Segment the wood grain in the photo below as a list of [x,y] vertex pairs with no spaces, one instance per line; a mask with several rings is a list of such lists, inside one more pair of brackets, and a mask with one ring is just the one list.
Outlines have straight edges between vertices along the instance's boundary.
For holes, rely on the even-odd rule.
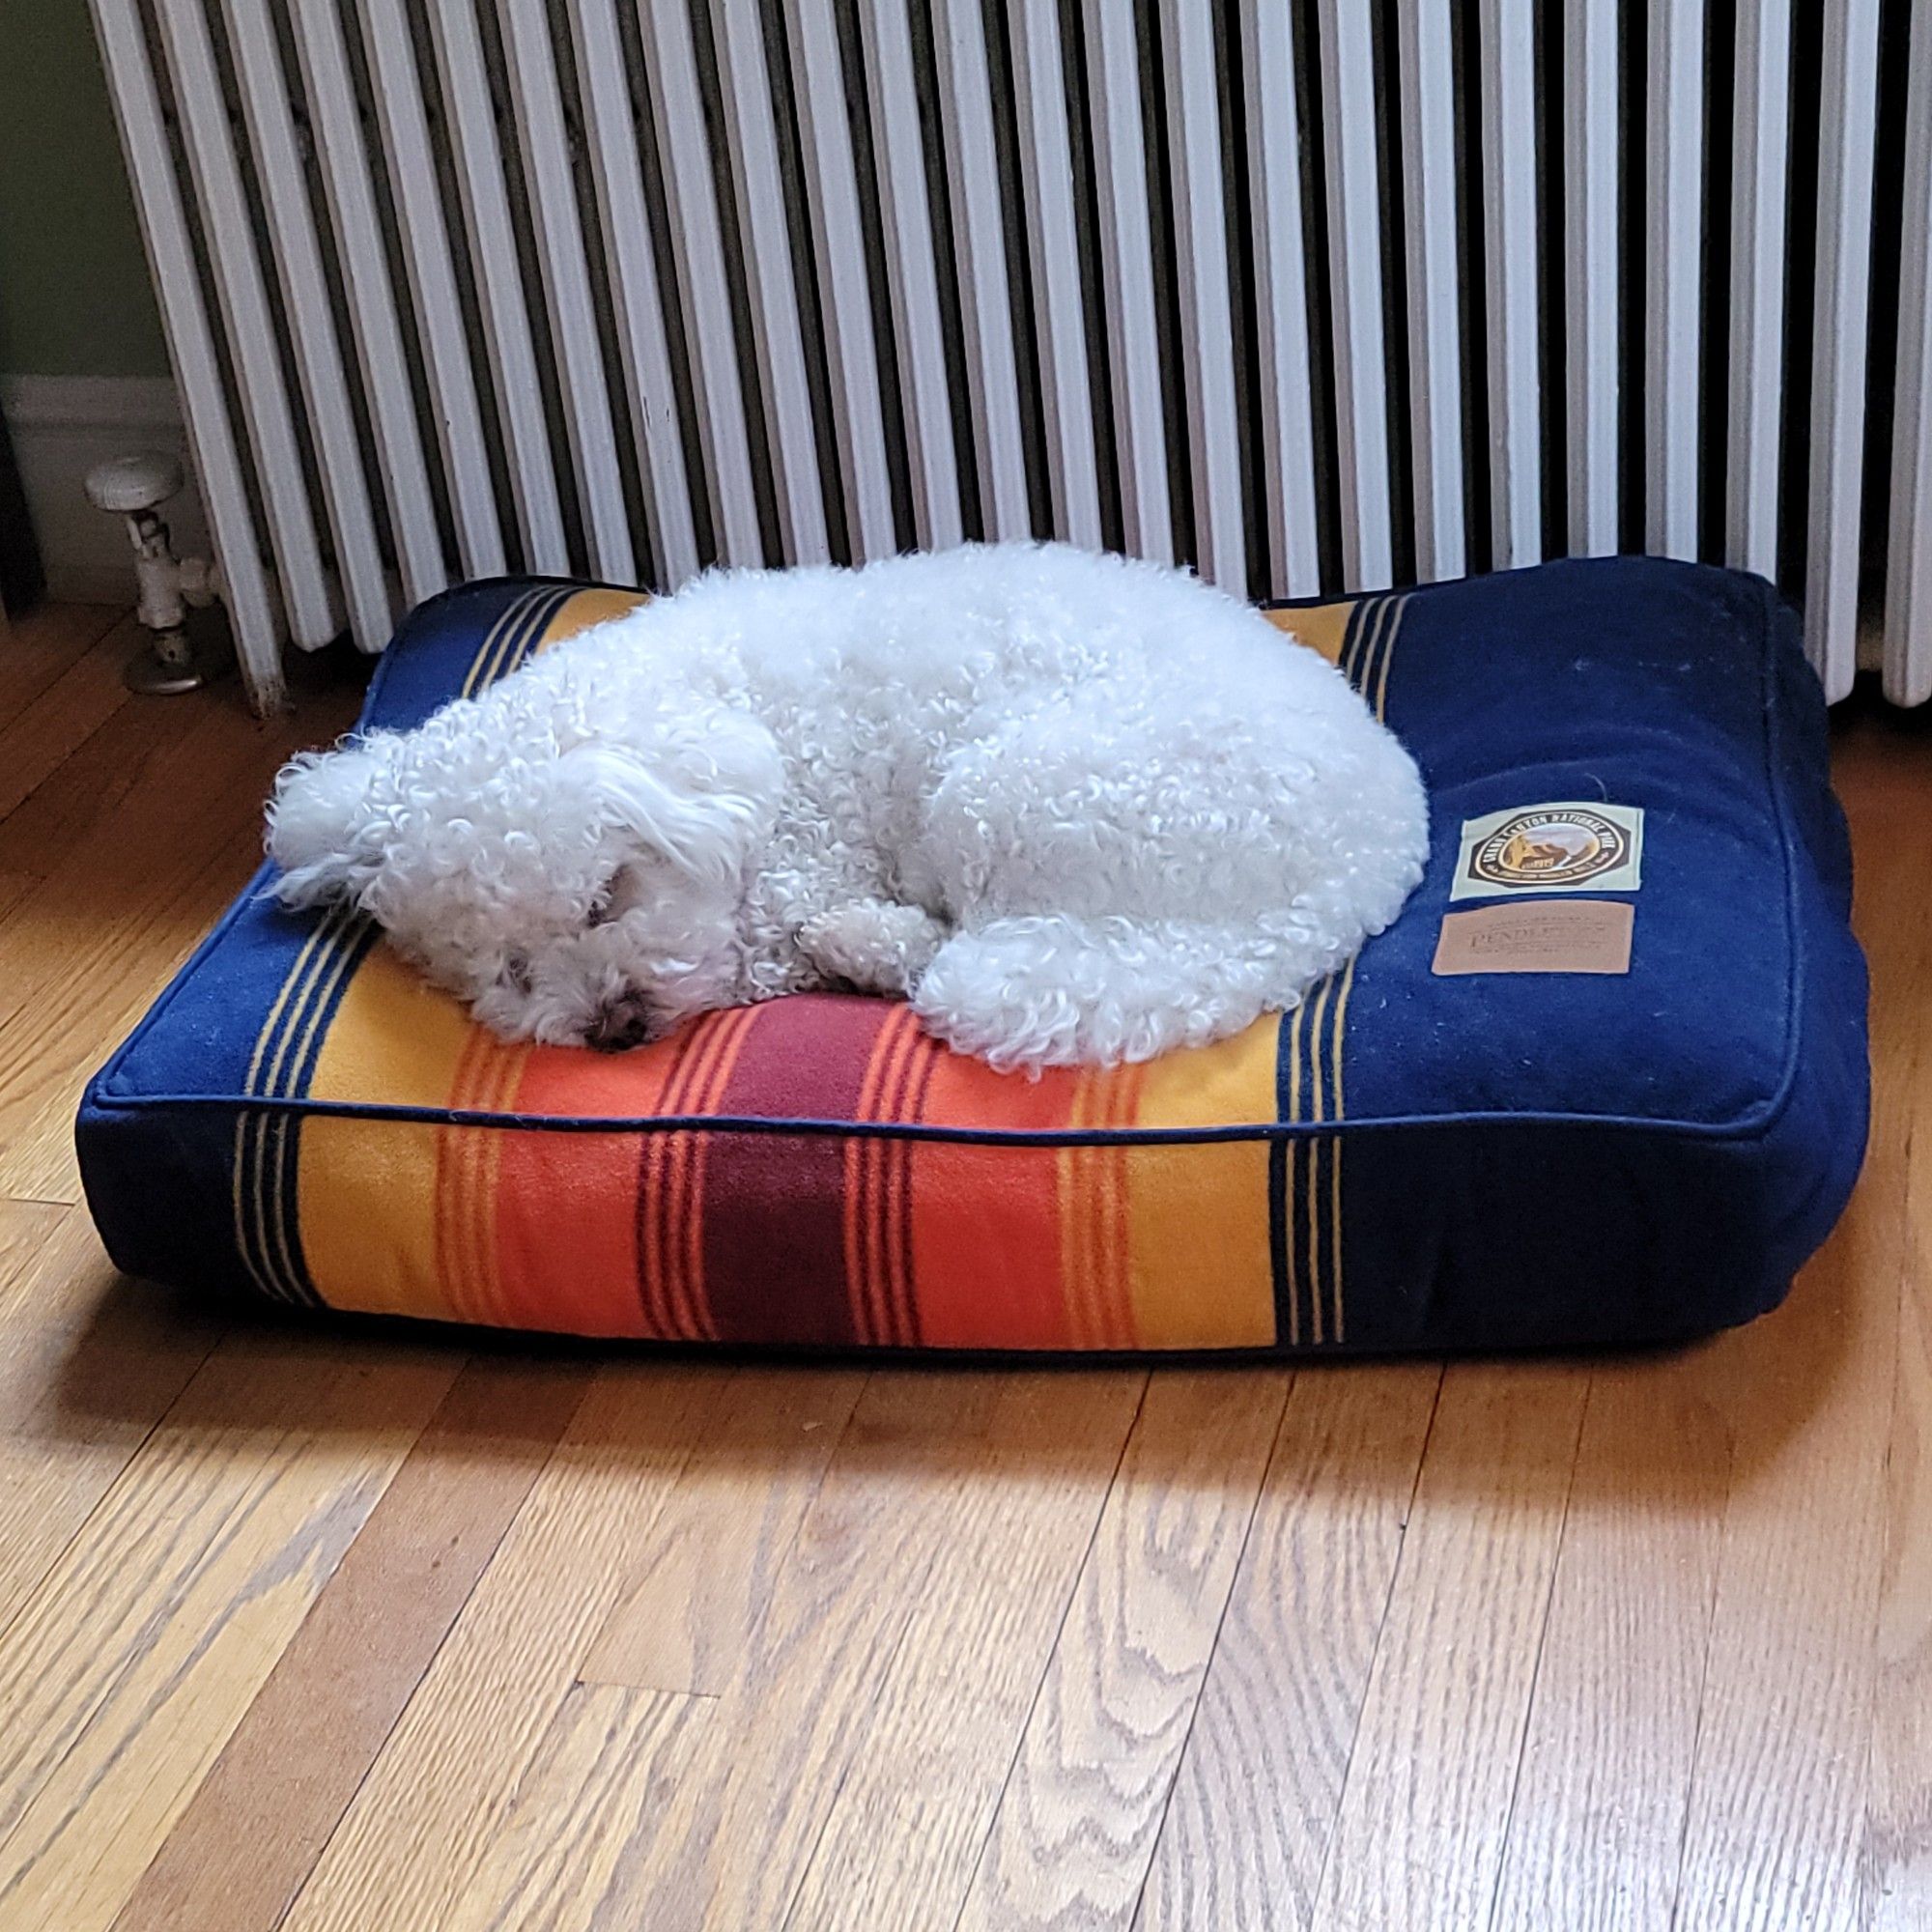
[[440,1925],[474,1876],[523,1776],[625,1580],[648,1550],[656,1520],[732,1378],[726,1368],[615,1365],[598,1372],[582,1406],[284,1920],[285,1932]]
[[1932,1923],[1932,1159],[1926,1123],[1932,1117],[1932,936],[1921,914],[1932,866],[1923,858],[1923,772],[1905,748],[1890,740],[1885,761],[1861,762],[1847,772],[1847,802],[1861,855],[1860,916],[1873,973],[1873,1144],[1849,1226],[1840,1234],[1865,1248],[1845,1285],[1866,1300],[1885,1297],[1893,1261],[1885,1236],[1896,1233],[1896,1293],[1889,1426],[1884,1451],[1883,1545],[1874,1657],[1873,1723],[1862,1873],[1872,1932],[1916,1932]]
[[452,1366],[400,1352],[375,1363],[347,1348],[274,1337],[229,1342],[213,1356],[134,1458],[21,1612],[0,1655],[0,1927],[85,1932],[109,1923],[363,1522],[454,1374]]
[[[1872,1932],[1914,1932],[1932,1923],[1932,1167],[1922,1136],[1910,1144],[1891,1425],[1885,1462],[1885,1536],[1875,1663],[1874,1724],[1866,1847],[1872,1894]],[[1909,1111],[1917,1121],[1932,1112],[1932,1066],[1921,1043],[1912,1060]]]
[[719,1718],[712,1699],[581,1684],[566,1693],[500,1830],[440,1932],[591,1932],[655,1925],[657,1901],[639,1874],[666,1826],[665,1794],[684,1777]]
[[109,631],[128,621],[128,613],[120,606],[46,602],[30,612],[14,615],[0,654],[0,724],[20,717]]
[[1137,1925],[1171,1932],[1208,1925],[1233,1932],[1305,1924],[1343,1788],[1350,1747],[1395,1570],[1441,1377],[1432,1366],[1356,1367],[1296,1375],[1146,1883]]
[[1730,1431],[1706,1391],[1713,1351],[1701,1349],[1676,1359],[1603,1369],[1593,1374],[1515,1799],[1492,1932],[1669,1932],[1673,1919],[1731,1464]]
[[1178,1372],[1152,1377],[1004,1791],[960,1918],[958,1932],[1018,1932],[1021,1927],[1091,1932],[1130,1923],[1252,1518],[1290,1384],[1287,1372]]
[[0,869],[38,872],[42,879],[0,923],[0,1195],[59,1201],[79,1199],[71,1122],[79,1089],[202,935],[257,863],[261,801],[274,770],[298,743],[348,722],[341,697],[267,727],[258,726],[217,691],[182,699],[173,729],[159,733],[147,707],[125,706],[46,783],[0,824]]
[[[583,1398],[586,1373],[576,1365],[528,1365],[487,1357],[465,1366],[365,1522],[115,1922],[117,1932],[248,1932],[279,1922]],[[291,1789],[287,1767],[303,1768]]]
[[1492,1906],[1578,1435],[1587,1378],[1574,1369],[1522,1365],[1452,1368],[1444,1378],[1423,1469],[1361,1712],[1330,1846],[1310,1922],[1316,1928],[1402,1926],[1422,1932],[1482,1924]]
[[[880,1370],[870,1379],[781,1574],[743,1679],[724,1702],[709,1747],[670,1799],[670,1817],[640,1865],[639,1881],[655,1900],[651,1932],[783,1925],[840,1794],[869,1760],[891,1748],[902,1765],[915,1717],[901,1705],[909,1693],[926,1696],[941,1719],[972,1728],[978,1699],[1003,1694],[1015,1662],[966,1643],[969,1622],[1016,1591],[1038,1604],[1041,1563],[1064,1562],[1063,1601],[1135,1410],[1144,1378],[1117,1371],[1075,1376]],[[879,1839],[867,1843],[864,1862],[891,1863],[924,1848]],[[933,1655],[928,1630],[954,1617],[960,1640],[950,1660]],[[1009,1759],[1021,1717],[1015,1714],[1004,1747]],[[1042,1665],[1050,1628],[1034,1636]],[[944,1908],[956,1913],[965,1874]],[[1085,1523],[1039,1526],[1057,1514]],[[905,1676],[908,1654],[925,1661]]]
[[1922,1764],[1903,1765],[1904,1790],[1890,1779],[1885,1743],[1893,1733],[1878,1710],[1878,1639],[1887,1558],[1887,1463],[1900,1367],[1900,1294],[1918,1259],[1911,1215],[1910,1147],[1924,1122],[1925,989],[1932,977],[1932,940],[1923,914],[1928,875],[1921,792],[1881,785],[1850,795],[1862,839],[1857,919],[1873,963],[1874,1133],[1863,1180],[1846,1219],[1779,1310],[1719,1346],[1717,1390],[1736,1443],[1737,1475],[1724,1523],[1717,1604],[1685,1843],[1678,1923],[1734,1928],[1866,1926],[1873,1919],[1873,1888],[1896,1887],[1918,1860],[1897,1850],[1925,1842],[1925,1818],[1890,1804],[1926,1776]]
[[6,1308],[8,1289],[69,1211],[57,1204],[19,1202],[0,1198],[0,1309]]
[[171,1296],[122,1279],[108,1264],[84,1209],[0,1203],[0,1228],[43,1230],[40,1243],[0,1285],[0,1632],[6,1628],[209,1355],[221,1332],[217,1321]]
[[[955,1494],[950,1522],[870,1711],[864,1743],[837,1787],[784,1923],[790,1932],[882,1926],[951,1931],[1143,1396],[1144,1375],[1103,1372],[1087,1376],[1016,1378],[1008,1425]],[[765,1875],[782,1871],[785,1861],[774,1857],[727,1923],[760,1922],[780,1896]]]
[[0,695],[0,819],[5,817],[47,779],[129,698],[122,674],[127,662],[139,650],[145,634],[130,615],[116,622],[26,701],[10,706]]
[[586,1682],[718,1695],[741,1677],[778,1574],[864,1387],[866,1372],[826,1367],[812,1374],[787,1369],[749,1372],[737,1378],[717,1428],[696,1451],[662,1517],[640,1574],[599,1634],[580,1673]]
[[1786,1307],[1738,1336],[1723,1356],[1739,1473],[1723,1526],[1718,1598],[1704,1685],[1677,1922],[1728,1927],[1855,1926],[1863,1921],[1864,1846],[1883,1541],[1883,1460],[1889,1422],[1892,1310],[1861,1286],[1870,1261],[1868,1202],[1802,1280]]

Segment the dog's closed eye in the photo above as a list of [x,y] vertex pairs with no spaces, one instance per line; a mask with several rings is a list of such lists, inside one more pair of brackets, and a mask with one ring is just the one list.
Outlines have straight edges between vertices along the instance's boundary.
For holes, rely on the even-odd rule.
[[613,880],[595,895],[590,904],[585,917],[586,927],[593,928],[606,924],[613,916]]
[[530,962],[527,956],[521,952],[512,952],[505,959],[504,980],[517,992],[526,996],[531,992],[533,983]]

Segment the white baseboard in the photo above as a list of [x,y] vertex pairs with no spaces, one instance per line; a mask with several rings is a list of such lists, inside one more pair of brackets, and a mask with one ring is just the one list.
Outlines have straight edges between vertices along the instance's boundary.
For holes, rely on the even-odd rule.
[[[131,554],[122,522],[94,509],[83,493],[82,480],[94,463],[120,454],[152,450],[173,452],[190,470],[177,394],[170,379],[0,375],[0,417],[4,417],[43,562],[49,598],[67,601],[132,603],[136,591]],[[209,542],[202,506],[191,476],[188,485],[165,511],[179,555],[209,555]]]

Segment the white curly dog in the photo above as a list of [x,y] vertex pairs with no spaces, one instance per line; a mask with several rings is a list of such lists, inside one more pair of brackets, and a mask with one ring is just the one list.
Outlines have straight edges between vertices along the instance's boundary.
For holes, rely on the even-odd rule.
[[932,1034],[1005,1069],[1137,1061],[1244,1030],[1264,1009],[1286,1009],[1393,919],[1420,875],[1427,843],[1425,793],[1412,761],[1337,671],[1245,606],[1179,571],[1059,547],[1006,543],[839,568],[720,573],[559,644],[481,696],[455,700],[409,733],[376,731],[288,766],[270,803],[269,845],[290,906],[352,899],[427,974],[504,1037],[620,1048],[656,1038],[698,1012],[826,986],[908,998]]

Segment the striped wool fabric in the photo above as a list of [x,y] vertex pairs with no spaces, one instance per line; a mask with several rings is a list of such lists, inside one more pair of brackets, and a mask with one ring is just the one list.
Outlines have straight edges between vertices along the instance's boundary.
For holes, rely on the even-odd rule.
[[[1792,615],[1757,579],[1662,559],[1576,561],[1270,613],[1285,633],[1337,664],[1414,753],[1431,791],[1429,870],[1400,919],[1294,1010],[1214,1046],[1119,1070],[1002,1076],[936,1046],[897,1004],[815,994],[710,1016],[631,1055],[504,1045],[415,977],[359,916],[289,914],[255,881],[86,1092],[76,1130],[83,1181],[108,1251],[125,1270],[208,1296],[696,1346],[1092,1353],[1195,1350],[1305,1355],[1646,1343],[1699,1334],[1770,1307],[1833,1223],[1857,1173],[1867,1105],[1863,966],[1849,926],[1849,849],[1830,784],[1824,708]],[[517,579],[463,586],[412,612],[376,672],[363,723],[404,730],[584,626],[635,607],[639,593]],[[1641,860],[1566,885],[1464,875],[1486,829],[1555,811],[1634,825]],[[1438,948],[1471,922],[1534,939],[1533,910],[1567,900],[1629,934],[1628,958],[1586,972],[1523,959],[1438,973]]]

